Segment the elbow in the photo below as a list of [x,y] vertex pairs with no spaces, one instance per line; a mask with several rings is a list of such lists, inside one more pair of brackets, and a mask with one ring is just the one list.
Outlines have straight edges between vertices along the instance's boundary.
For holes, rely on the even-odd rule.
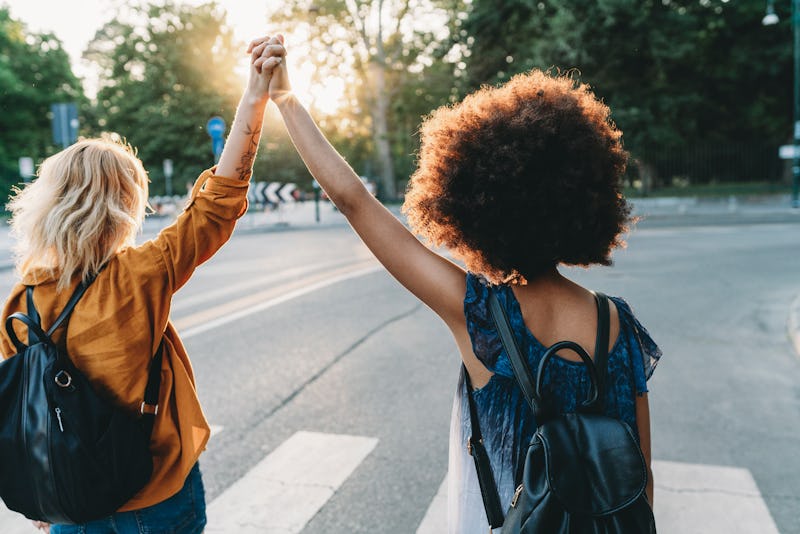
[[343,190],[334,193],[332,192],[328,195],[331,201],[342,214],[348,219],[356,216],[359,211],[365,204],[365,200],[364,195],[370,193],[360,184],[356,184],[356,186],[344,188]]

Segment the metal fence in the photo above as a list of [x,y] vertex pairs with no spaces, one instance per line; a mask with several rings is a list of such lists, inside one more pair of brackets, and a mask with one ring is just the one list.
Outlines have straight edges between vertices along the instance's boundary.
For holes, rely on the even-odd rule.
[[790,179],[790,165],[778,156],[778,145],[769,145],[692,143],[683,148],[646,151],[632,151],[627,173],[626,180],[630,186],[651,190],[666,187],[679,187],[693,185],[754,183],[788,184]]

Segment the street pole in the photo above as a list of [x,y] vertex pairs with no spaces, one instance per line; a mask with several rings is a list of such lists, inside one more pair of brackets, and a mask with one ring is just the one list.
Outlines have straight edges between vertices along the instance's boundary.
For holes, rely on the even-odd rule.
[[315,204],[315,219],[316,223],[320,223],[320,191],[321,185],[315,180],[313,180],[312,185],[314,190]]
[[171,180],[173,173],[173,161],[170,159],[163,159],[163,169],[165,180],[165,188],[166,196],[171,197],[172,195],[172,180]]
[[792,197],[792,208],[800,208],[800,0],[792,0],[792,24],[794,45],[793,56],[794,61],[793,94],[793,142],[794,148],[792,174],[793,172]]
[[[793,111],[793,153],[791,157],[793,162],[792,169],[792,185],[791,204],[793,208],[800,208],[800,0],[792,0],[792,11],[791,15],[793,36]],[[775,0],[767,0],[766,14],[762,20],[763,26],[771,26],[779,23],[779,18],[775,12],[774,5]]]

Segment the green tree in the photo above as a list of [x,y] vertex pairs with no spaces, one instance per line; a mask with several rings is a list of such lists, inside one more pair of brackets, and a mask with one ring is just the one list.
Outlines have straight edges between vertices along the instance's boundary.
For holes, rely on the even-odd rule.
[[465,58],[467,74],[464,90],[474,89],[483,83],[495,83],[531,68],[578,69],[576,74],[609,103],[641,173],[659,179],[652,164],[660,153],[700,146],[739,146],[765,143],[777,145],[790,134],[791,86],[791,51],[788,15],[778,29],[762,27],[764,3],[717,0],[646,0],[638,3],[625,0],[513,0],[502,4],[481,0],[474,0],[460,44],[476,52]]
[[232,30],[226,25],[226,13],[214,2],[194,6],[168,2],[134,7],[128,20],[111,20],[98,31],[83,55],[100,68],[100,81],[97,96],[98,129],[116,132],[138,148],[139,155],[150,172],[154,193],[164,192],[162,163],[164,159],[173,159],[175,192],[183,193],[184,184],[194,180],[201,170],[213,164],[210,140],[205,129],[206,121],[213,116],[222,116],[230,126],[244,82],[237,77],[235,69],[241,58],[245,57],[244,44],[235,41]]
[[80,83],[71,70],[69,59],[59,40],[53,34],[30,32],[22,23],[11,18],[8,8],[0,8],[0,193],[5,198],[13,185],[20,181],[18,163],[19,157],[31,157],[38,162],[58,149],[52,142],[50,104],[63,102],[74,102],[83,108],[86,102]]

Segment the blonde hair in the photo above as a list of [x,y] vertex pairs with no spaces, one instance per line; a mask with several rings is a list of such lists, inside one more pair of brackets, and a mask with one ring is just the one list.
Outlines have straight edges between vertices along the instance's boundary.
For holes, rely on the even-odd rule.
[[117,138],[106,137],[82,140],[45,160],[40,166],[37,180],[20,188],[15,188],[8,207],[12,215],[10,223],[16,240],[14,251],[17,269],[22,276],[34,269],[43,268],[58,278],[57,291],[69,287],[75,276],[80,275],[83,280],[96,274],[119,251],[132,245],[144,219],[148,196],[148,180],[146,172],[132,147]]

